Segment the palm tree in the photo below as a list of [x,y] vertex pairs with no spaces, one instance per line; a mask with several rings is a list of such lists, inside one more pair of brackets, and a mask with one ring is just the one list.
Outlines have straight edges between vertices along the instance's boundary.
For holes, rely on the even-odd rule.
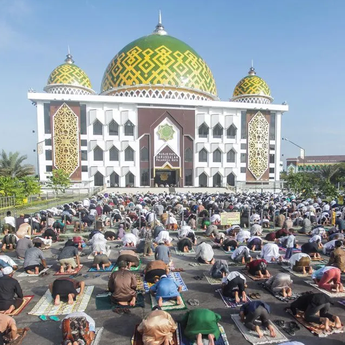
[[318,172],[318,177],[322,179],[331,182],[332,178],[336,175],[341,168],[341,165],[339,164],[335,164],[333,165],[327,165],[320,167],[320,169]]
[[30,175],[33,175],[35,171],[33,166],[28,164],[22,164],[27,158],[26,154],[21,156],[19,152],[13,152],[15,153],[10,152],[7,154],[3,149],[0,155],[0,176],[6,176],[14,178],[16,177],[19,178]]

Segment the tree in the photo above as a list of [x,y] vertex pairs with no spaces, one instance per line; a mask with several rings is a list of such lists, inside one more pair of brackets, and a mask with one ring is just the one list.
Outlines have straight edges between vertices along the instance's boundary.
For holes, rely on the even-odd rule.
[[53,176],[49,176],[50,180],[47,184],[48,187],[52,188],[55,192],[57,195],[59,191],[63,193],[69,188],[71,184],[69,176],[64,170],[60,169],[55,169],[57,170],[53,170],[52,175]]
[[20,179],[21,185],[21,194],[25,197],[27,197],[31,195],[40,194],[41,190],[41,186],[39,182],[38,178],[37,178],[33,176],[27,176]]
[[4,176],[0,176],[0,195],[3,196],[16,196],[16,194],[18,194],[20,184],[19,183],[18,179],[10,177]]
[[28,164],[22,164],[27,158],[26,154],[21,156],[19,152],[13,152],[15,153],[10,152],[7,154],[3,149],[0,156],[0,176],[5,176],[13,178],[17,177],[18,178],[24,177],[29,175],[33,175],[35,171],[33,166]]

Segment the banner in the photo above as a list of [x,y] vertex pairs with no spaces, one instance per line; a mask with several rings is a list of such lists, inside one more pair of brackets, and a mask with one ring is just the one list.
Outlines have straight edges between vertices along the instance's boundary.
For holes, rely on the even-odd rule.
[[225,225],[223,226],[230,225],[240,224],[240,212],[224,212],[220,214],[221,218],[221,225]]

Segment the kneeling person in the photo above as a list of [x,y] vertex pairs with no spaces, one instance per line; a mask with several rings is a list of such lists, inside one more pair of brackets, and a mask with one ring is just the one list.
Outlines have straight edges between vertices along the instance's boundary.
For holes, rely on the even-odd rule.
[[223,273],[222,286],[222,294],[226,297],[234,298],[236,303],[240,303],[241,299],[245,304],[247,301],[247,296],[245,291],[246,283],[246,278],[240,273],[236,271],[230,272],[228,275],[224,269]]
[[94,258],[93,262],[92,267],[96,267],[97,270],[105,270],[105,268],[110,267],[111,263],[107,255],[105,254],[97,254],[99,255],[95,255]]
[[249,273],[250,274],[253,276],[257,276],[261,278],[269,278],[270,276],[270,274],[267,268],[267,264],[266,260],[262,259],[256,259],[252,261],[246,264],[248,265],[246,266]]
[[24,270],[29,274],[39,274],[43,269],[47,267],[46,261],[42,251],[40,250],[41,244],[40,242],[35,242],[33,248],[31,248],[27,249],[25,253],[24,264]]
[[63,345],[79,345],[81,344],[90,345],[94,339],[96,330],[95,325],[95,321],[88,315],[84,312],[76,312],[68,314],[62,321],[61,326],[62,331]]
[[293,282],[291,279],[290,275],[287,273],[278,273],[277,275],[273,276],[270,277],[265,283],[266,287],[270,289],[273,293],[279,293],[284,297],[291,297],[292,295],[292,291],[291,286]]
[[170,278],[167,277],[167,275],[162,275],[159,280],[157,278],[155,284],[150,288],[150,292],[153,297],[154,295],[157,301],[158,305],[158,306],[162,307],[163,305],[163,301],[166,300],[176,299],[178,305],[182,304],[182,299],[180,295],[180,293],[182,290],[182,286],[178,286],[174,280]]
[[[85,281],[79,281],[69,278],[65,278],[60,278],[56,279],[53,283],[49,285],[49,289],[51,293],[54,300],[54,305],[59,305],[61,301],[66,302],[69,304],[73,304],[78,294],[83,294],[85,286]],[[80,288],[80,292],[77,291],[78,288]]]

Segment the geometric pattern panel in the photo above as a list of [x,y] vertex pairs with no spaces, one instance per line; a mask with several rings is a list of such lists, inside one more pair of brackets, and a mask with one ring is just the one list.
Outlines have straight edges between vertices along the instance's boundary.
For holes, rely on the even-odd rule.
[[71,176],[79,166],[79,148],[78,125],[78,117],[66,103],[64,103],[53,116],[53,134],[54,164],[57,169],[61,169]]
[[208,100],[212,100],[215,98],[203,94],[187,90],[180,89],[158,88],[149,88],[151,89],[143,88],[137,88],[133,89],[120,89],[111,93],[112,96],[127,97],[159,98],[162,99],[166,98],[170,99],[193,100],[202,100],[200,101]]
[[205,62],[193,49],[183,42],[173,37],[166,35],[150,35],[139,39],[131,43],[125,47],[115,56],[106,69],[102,82],[101,91],[106,92],[114,89],[136,85],[167,85],[198,90],[216,96],[217,92],[215,82],[211,71]]
[[241,97],[232,100],[235,102],[247,103],[251,103],[266,104],[270,104],[272,102],[270,98],[267,98],[263,96],[254,97],[250,97],[245,96]]
[[241,95],[257,95],[270,96],[271,92],[269,87],[265,81],[261,78],[255,75],[248,75],[239,81],[234,90],[233,97],[235,97]]
[[90,95],[95,93],[91,91],[93,90],[87,90],[89,89],[82,88],[75,86],[61,85],[57,86],[57,85],[52,86],[48,85],[49,86],[46,86],[44,90],[49,93],[56,94],[61,94],[80,95]]
[[248,168],[255,178],[259,180],[268,168],[269,156],[269,124],[268,122],[261,112],[257,112],[252,119],[248,122]]
[[69,63],[65,63],[55,68],[51,73],[48,79],[47,83],[48,85],[53,84],[61,84],[70,85],[83,86],[91,89],[92,88],[90,80],[84,71],[77,66],[73,64]]

